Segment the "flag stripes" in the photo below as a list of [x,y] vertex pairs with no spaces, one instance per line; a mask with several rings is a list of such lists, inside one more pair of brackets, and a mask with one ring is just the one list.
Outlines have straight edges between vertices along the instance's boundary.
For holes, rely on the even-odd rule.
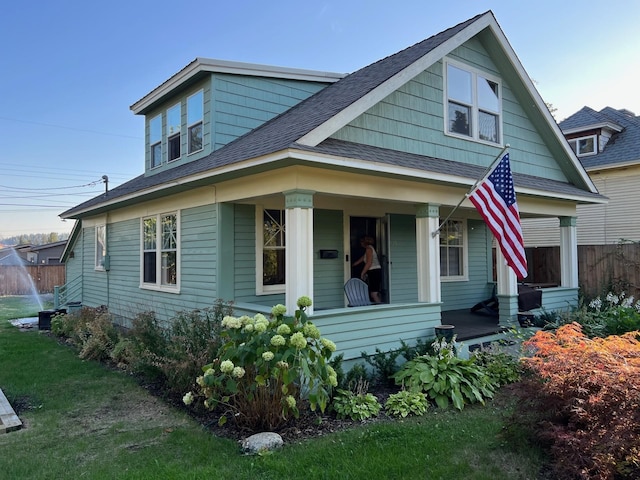
[[506,154],[491,173],[470,193],[468,197],[485,221],[495,237],[507,263],[513,270],[519,279],[525,278],[527,274],[527,264],[518,207],[516,202],[509,162],[509,155]]

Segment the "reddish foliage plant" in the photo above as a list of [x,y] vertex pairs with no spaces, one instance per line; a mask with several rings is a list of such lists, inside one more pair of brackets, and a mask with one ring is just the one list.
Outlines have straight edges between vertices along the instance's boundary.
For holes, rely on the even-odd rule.
[[551,450],[557,474],[564,478],[597,479],[640,479],[640,333],[636,331],[617,336],[588,339],[577,322],[560,327],[556,332],[539,331],[524,345],[534,353],[532,357],[523,359],[524,364],[541,378],[541,383],[537,393],[541,398],[539,404],[553,405],[554,412],[547,416],[548,421],[540,424],[542,437],[551,442]]

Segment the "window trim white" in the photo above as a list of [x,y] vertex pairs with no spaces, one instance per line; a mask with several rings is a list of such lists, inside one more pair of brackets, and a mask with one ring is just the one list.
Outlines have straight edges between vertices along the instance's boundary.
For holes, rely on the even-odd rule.
[[[105,271],[105,262],[107,254],[107,232],[106,223],[102,223],[95,225],[94,230],[95,239],[94,244],[94,269],[97,271]],[[102,250],[102,261],[99,261],[98,252],[99,254],[99,238],[102,237],[103,243],[101,250]],[[99,231],[103,231],[101,235],[99,235]]]
[[[190,155],[195,154],[204,150],[204,105],[205,101],[204,94],[204,89],[201,88],[186,97],[186,130],[187,142],[186,155]],[[202,94],[202,114],[197,121],[189,122],[189,100],[198,94]],[[202,144],[200,149],[191,151],[191,128],[199,124],[203,125],[202,126]]]
[[[181,210],[174,211],[162,212],[145,216],[140,218],[140,267],[139,288],[141,289],[165,292],[170,293],[180,293],[181,275],[181,245],[182,241],[181,234]],[[176,215],[176,285],[163,285],[161,280],[162,262],[161,248],[159,247],[161,238],[161,218],[168,215]],[[144,281],[144,221],[150,218],[156,218],[156,279],[155,283],[148,283]]]
[[[166,127],[167,157],[167,162],[173,162],[178,161],[182,156],[182,108],[181,101],[166,109]],[[169,131],[169,111],[178,108],[178,119],[179,117],[178,132],[171,134]],[[172,159],[170,157],[171,150],[170,147],[170,139],[177,136],[178,138],[180,153],[176,158]]]
[[[457,275],[447,276],[442,274],[440,270],[440,278],[441,282],[450,282],[469,281],[469,262],[468,239],[468,223],[467,219],[459,218],[451,218],[447,220],[461,222],[463,239],[462,246],[463,275]],[[443,248],[440,244],[438,248]]]
[[[582,157],[596,155],[598,152],[598,137],[595,133],[590,135],[588,135],[567,139],[570,145],[573,141],[575,144],[575,149],[574,151],[577,157]],[[578,152],[578,142],[581,140],[591,139],[589,138],[593,139],[593,151],[584,153]]]
[[[162,146],[163,140],[163,116],[161,112],[160,114],[156,115],[149,119],[149,169],[154,169],[162,166],[163,162],[163,150]],[[152,143],[152,123],[159,118],[160,122],[160,139]],[[160,145],[160,155],[159,162],[156,164],[153,163],[154,158],[153,154],[154,146]]]
[[[263,295],[280,294],[285,293],[286,287],[286,279],[284,284],[270,285],[263,285],[263,272],[264,234],[264,210],[280,210],[283,214],[283,220],[286,216],[285,209],[278,207],[274,208],[270,208],[259,205],[256,205],[255,211],[256,213],[255,222],[255,239],[256,291],[256,295]],[[286,244],[284,249],[286,253]],[[286,222],[285,227],[286,230]]]
[[[443,100],[444,134],[453,137],[493,146],[503,146],[503,119],[504,115],[503,106],[503,95],[502,80],[494,75],[459,61],[449,58],[445,58],[443,62]],[[450,99],[448,91],[448,66],[450,65],[464,71],[469,72],[472,76],[472,104],[467,104],[461,100]],[[471,108],[471,136],[449,131],[449,101]],[[478,76],[479,76],[497,84],[498,90],[498,111],[493,111],[484,108],[480,108],[478,97]],[[497,143],[481,139],[479,132],[479,120],[481,110],[498,117],[498,139]]]

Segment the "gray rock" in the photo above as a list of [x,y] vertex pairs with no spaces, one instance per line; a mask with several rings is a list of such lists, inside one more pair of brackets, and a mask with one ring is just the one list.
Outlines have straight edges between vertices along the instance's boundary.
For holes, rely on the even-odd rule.
[[284,443],[282,438],[279,434],[272,432],[262,432],[251,436],[240,441],[242,449],[245,454],[256,454],[282,447]]

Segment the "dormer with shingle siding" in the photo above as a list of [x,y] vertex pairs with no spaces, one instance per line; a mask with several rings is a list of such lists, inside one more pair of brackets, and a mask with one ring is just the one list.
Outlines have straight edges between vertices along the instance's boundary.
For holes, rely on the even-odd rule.
[[640,118],[630,111],[625,109],[619,110],[609,107],[596,111],[588,107],[583,108],[558,124],[569,144],[588,171],[640,162]]
[[202,158],[259,126],[343,77],[342,74],[197,58],[193,62],[130,107],[133,112],[145,116],[145,175],[152,175],[183,164]]

